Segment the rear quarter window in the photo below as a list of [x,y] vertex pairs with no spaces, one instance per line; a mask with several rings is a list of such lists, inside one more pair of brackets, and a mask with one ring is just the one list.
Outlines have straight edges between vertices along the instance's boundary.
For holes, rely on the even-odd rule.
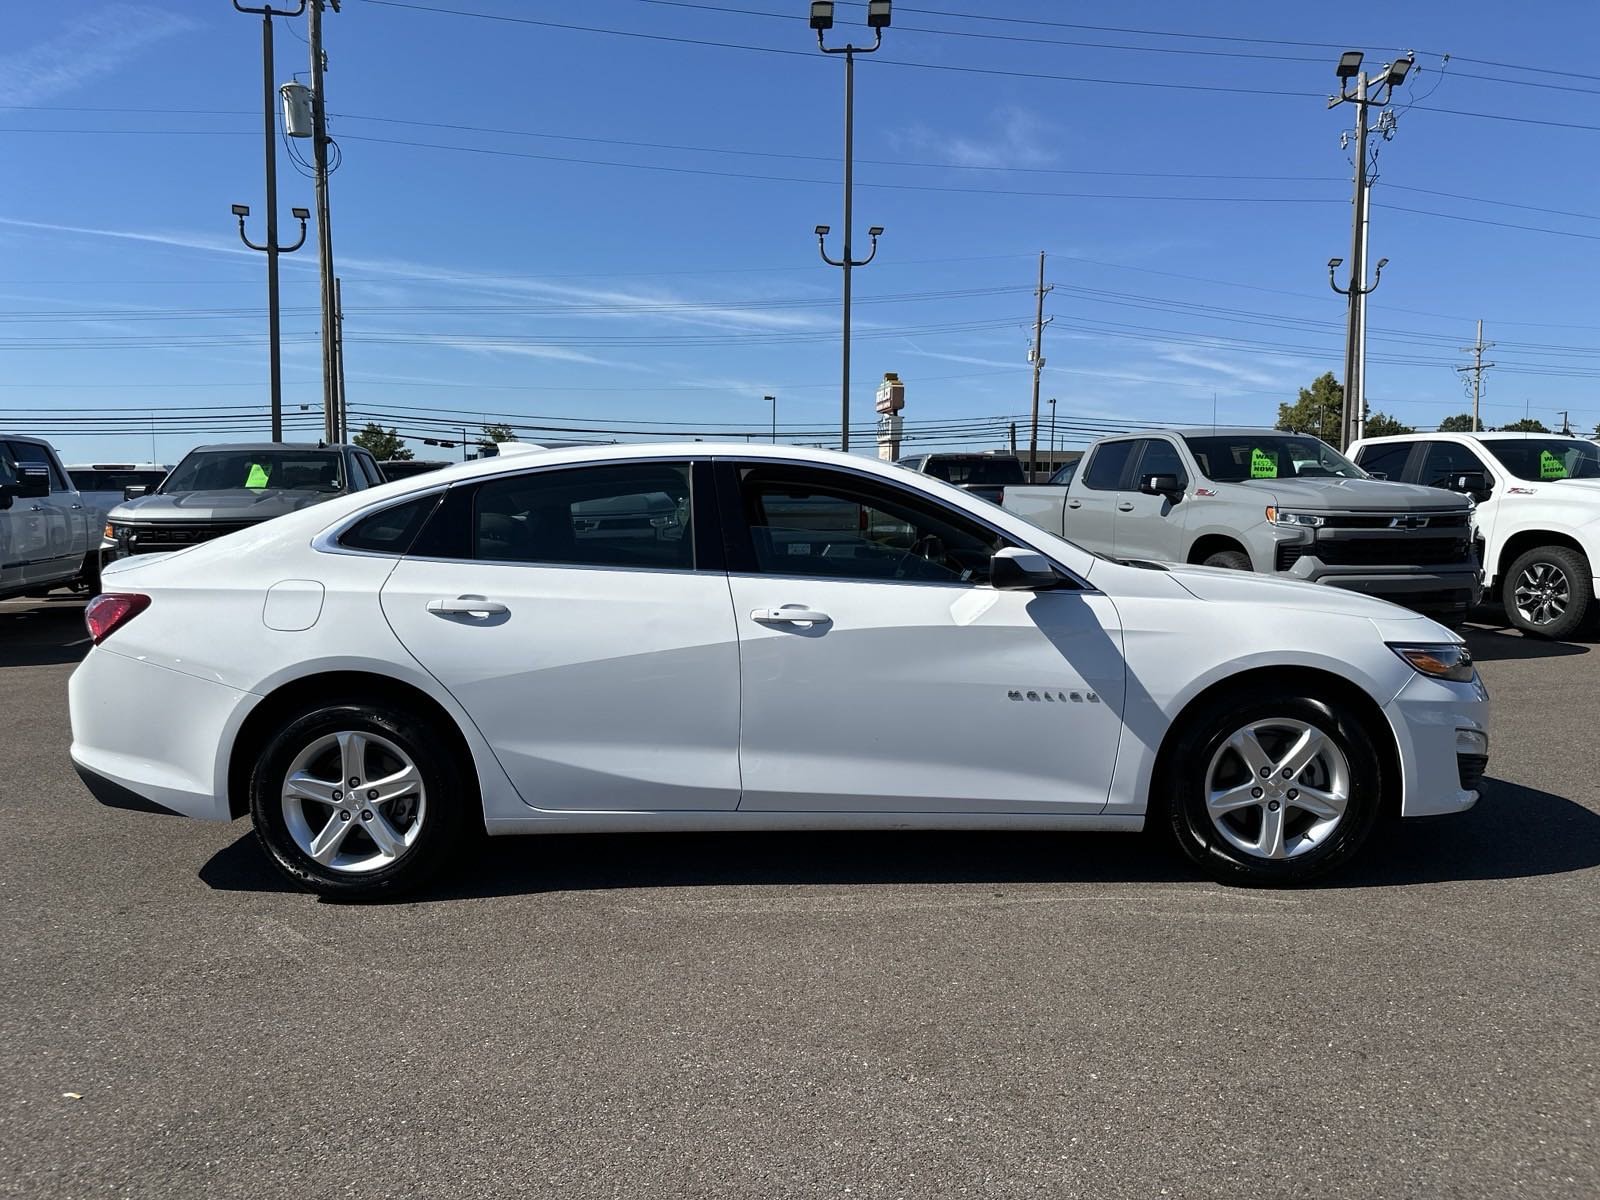
[[380,510],[363,518],[347,530],[339,539],[339,545],[347,549],[379,553],[403,555],[409,552],[419,533],[438,504],[442,494],[434,493]]

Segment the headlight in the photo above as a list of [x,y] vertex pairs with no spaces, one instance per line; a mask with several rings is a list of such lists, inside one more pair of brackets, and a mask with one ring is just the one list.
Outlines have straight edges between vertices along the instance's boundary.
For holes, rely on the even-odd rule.
[[1280,526],[1319,527],[1324,524],[1324,518],[1318,515],[1283,511],[1269,505],[1265,510],[1266,518],[1269,523]]
[[115,540],[116,536],[116,531],[114,526],[109,522],[104,525],[103,537],[108,540]]
[[1418,672],[1431,677],[1461,682],[1470,682],[1476,676],[1472,656],[1465,645],[1448,643],[1444,644],[1390,644],[1391,649]]

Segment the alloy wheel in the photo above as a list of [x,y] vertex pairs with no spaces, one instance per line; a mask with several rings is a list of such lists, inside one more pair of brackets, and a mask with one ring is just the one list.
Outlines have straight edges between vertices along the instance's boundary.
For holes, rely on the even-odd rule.
[[1351,797],[1351,770],[1345,754],[1330,736],[1309,722],[1288,718],[1270,718],[1251,722],[1235,731],[1216,751],[1206,772],[1206,810],[1214,828],[1231,846],[1252,857],[1274,860],[1291,859],[1306,854],[1329,839],[1343,821]]
[[1531,625],[1540,626],[1549,625],[1559,620],[1566,611],[1571,601],[1571,587],[1565,572],[1555,563],[1541,561],[1532,563],[1520,573],[1514,589],[1514,603],[1519,615]]
[[281,793],[282,813],[289,833],[300,850],[324,868],[356,875],[390,866],[410,851],[422,829],[426,811],[426,797],[420,770],[408,754],[392,740],[373,733],[348,731],[319,736],[296,756],[284,778]]

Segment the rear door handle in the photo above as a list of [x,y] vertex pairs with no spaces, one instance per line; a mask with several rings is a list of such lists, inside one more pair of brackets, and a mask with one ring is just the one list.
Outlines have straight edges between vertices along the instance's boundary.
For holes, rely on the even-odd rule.
[[1075,499],[1067,500],[1067,507],[1075,509],[1080,508],[1082,504],[1081,500]]
[[508,614],[509,610],[505,604],[478,596],[462,596],[455,599],[435,599],[428,602],[426,611],[438,615],[480,615],[487,616]]
[[71,510],[77,511],[78,510],[82,510],[84,506],[80,503],[81,504],[74,504],[70,506]]
[[1124,512],[1133,511],[1134,507],[1133,503],[1124,500],[1117,505],[1118,510]]
[[821,624],[830,623],[831,619],[827,613],[795,605],[773,608],[758,608],[751,611],[751,619],[764,623],[790,623]]

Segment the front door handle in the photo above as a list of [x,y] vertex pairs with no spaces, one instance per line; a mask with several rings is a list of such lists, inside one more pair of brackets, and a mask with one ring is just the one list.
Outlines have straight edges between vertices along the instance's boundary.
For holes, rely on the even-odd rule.
[[1133,511],[1134,508],[1134,504],[1128,501],[1122,501],[1117,506],[1118,510],[1124,512]]
[[82,510],[84,506],[80,503],[81,504],[74,504],[70,506],[71,510],[75,511]]
[[1077,509],[1080,508],[1082,504],[1081,500],[1074,499],[1067,501],[1067,508]]
[[751,611],[751,618],[757,622],[768,623],[825,624],[832,622],[827,613],[795,605],[789,605],[775,608],[758,608]]
[[435,599],[428,602],[427,611],[433,614],[447,616],[456,615],[487,616],[508,614],[509,610],[505,604],[478,596],[467,595],[452,599]]

